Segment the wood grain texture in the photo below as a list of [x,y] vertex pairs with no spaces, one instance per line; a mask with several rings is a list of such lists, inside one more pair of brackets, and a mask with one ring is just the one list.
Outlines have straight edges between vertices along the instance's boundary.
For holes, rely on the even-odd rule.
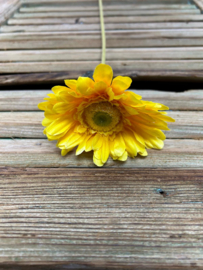
[[[35,63],[31,62],[13,63],[0,63],[0,74],[9,73],[26,73],[45,72],[49,71],[50,72],[57,72],[55,71],[61,72],[65,70],[79,71],[83,70],[86,72],[90,70],[94,70],[95,67],[100,64],[100,61],[74,61],[74,65],[71,61],[58,61],[53,62],[45,62]],[[122,70],[124,68],[129,71],[133,72],[139,70],[163,70],[164,68],[168,70],[175,70],[179,71],[184,70],[192,70],[194,71],[203,70],[203,60],[153,60],[120,60],[116,61],[108,61],[105,63],[109,65],[114,69]]]
[[[203,90],[191,90],[177,93],[175,92],[171,92],[147,90],[137,90],[129,89],[132,91],[142,96],[143,100],[150,100],[157,103],[166,104],[171,110],[186,111],[203,111],[202,103],[203,105]],[[6,91],[0,90],[0,111],[34,111],[38,110],[37,104],[43,101],[43,99],[47,94],[51,92],[51,90],[46,90],[40,89],[42,90],[26,90],[22,91],[14,90]]]
[[[92,153],[85,153],[78,157],[72,152],[63,158],[54,143],[43,138],[41,122],[44,113],[37,111],[37,105],[49,91],[42,90],[3,91],[5,85],[49,82],[55,84],[69,78],[76,78],[93,69],[100,59],[101,38],[98,14],[98,0],[22,0],[23,7],[0,29],[0,74],[0,83],[1,87],[0,96],[0,269],[9,270],[120,269],[153,270],[203,270],[203,215],[202,211],[203,193],[203,90],[194,90],[181,93],[140,90],[133,90],[145,99],[165,104],[170,107],[169,115],[176,119],[176,123],[170,124],[172,130],[167,133],[164,150],[149,150],[149,157],[137,157],[122,163],[109,160],[103,169],[96,168],[92,161]],[[107,39],[107,62],[114,66],[114,75],[126,75],[138,80],[143,79],[169,79],[203,81],[203,33],[203,16],[193,4],[189,5],[187,0],[135,0],[120,1],[104,0],[104,8]]]
[[[81,168],[89,167],[94,168],[95,166],[92,161],[93,156],[92,152],[84,153],[79,156],[75,156],[75,152],[71,152],[65,157],[60,156],[60,150],[55,146],[56,142],[51,142],[44,139],[5,139],[0,141],[0,167],[10,166],[11,167],[47,167],[51,168],[54,167],[83,167]],[[165,141],[165,146],[163,150],[148,150],[149,156],[145,158],[141,157],[137,157],[134,159],[129,159],[125,162],[114,161],[110,158],[104,167],[119,168],[117,167],[126,168],[187,168],[185,169],[194,168],[203,168],[203,140],[181,139],[169,139]]]
[[[55,50],[18,50],[0,51],[0,62],[28,62],[30,61],[34,62],[51,61],[74,61],[83,60],[88,61],[93,60],[99,61],[101,56],[101,49],[63,49],[59,50],[57,49]],[[173,47],[168,48],[124,48],[116,49],[118,48],[110,49],[106,49],[106,57],[107,61],[120,59],[125,60],[148,60],[152,59],[159,60],[169,60],[174,59],[178,60],[189,59],[196,59],[203,58],[203,47],[183,47],[179,48]]]
[[10,263],[17,264],[56,264],[57,262],[75,265],[75,269],[80,269],[86,265],[87,269],[103,268],[110,269],[128,269],[153,269],[201,269],[203,265],[202,246],[202,239],[203,227],[201,222],[202,218],[203,188],[202,170],[156,170],[116,169],[118,171],[97,169],[16,169],[2,168],[0,172],[1,177],[0,186],[1,193],[0,232],[1,245],[0,260],[2,264]]
[[[0,86],[11,86],[15,85],[27,84],[31,83],[37,85],[45,83],[50,83],[54,85],[63,83],[64,79],[76,79],[80,76],[86,73],[83,69],[79,71],[73,71],[53,72],[37,73],[14,74],[10,75],[6,74],[4,75],[0,75]],[[195,70],[180,71],[156,70],[158,71],[150,70],[142,70],[144,71],[136,70],[131,70],[127,71],[124,69],[121,70],[114,70],[114,75],[117,76],[121,75],[123,76],[127,76],[131,77],[134,81],[139,80],[137,81],[144,80],[156,80],[165,81],[163,80],[172,81],[181,81],[188,82],[186,81],[192,82],[190,81],[197,82],[203,82],[203,72]],[[170,89],[176,91],[177,88],[173,89]]]
[[[45,8],[44,12],[24,13],[19,12],[19,13],[15,12],[14,19],[8,20],[11,22],[8,24],[19,24],[18,19],[25,19],[25,23],[27,18],[32,19],[32,25],[33,23],[35,18],[73,18],[77,19],[79,17],[98,17],[99,15],[99,9],[92,11],[82,10],[84,11],[74,11],[64,10],[63,12],[53,11],[47,12]],[[145,15],[143,16],[152,15],[174,15],[179,14],[179,16],[186,15],[191,15],[200,14],[200,10],[196,9],[170,10],[165,9],[161,10],[152,10],[136,9],[136,7],[133,8],[135,9],[128,10],[124,9],[120,10],[106,10],[104,14],[105,18],[106,21],[107,17],[115,16],[140,16]],[[118,20],[119,22],[118,17],[117,17],[117,22]],[[23,21],[24,20],[19,20],[19,21]]]
[[[143,22],[172,22],[193,21],[197,21],[202,22],[203,20],[203,16],[200,14],[191,14],[193,15],[187,14],[174,14],[176,15],[164,14],[166,15],[143,16],[139,15],[135,16],[120,16],[122,17],[117,16],[113,16],[105,17],[105,23],[124,23]],[[51,13],[15,13],[13,17],[16,18],[44,18],[48,17],[55,18],[63,17],[67,17],[67,13],[50,12]],[[86,18],[81,18],[85,21],[91,23],[99,23],[100,21],[99,17],[95,16],[89,16]],[[77,19],[77,15],[76,18],[74,19]],[[3,26],[2,29],[4,29]]]
[[[19,12],[24,13],[48,12],[52,12],[77,11],[84,11],[84,7],[86,11],[98,11],[100,6],[96,5],[85,5],[85,3],[76,6],[65,3],[64,4],[54,5],[49,3],[48,5],[40,4],[42,5],[36,6],[22,6],[19,10]],[[181,13],[181,10],[186,10],[197,9],[196,5],[191,4],[189,5],[173,4],[167,5],[169,4],[155,4],[151,5],[141,4],[132,3],[132,4],[125,3],[125,10],[130,10],[134,9],[139,10],[145,9],[143,10],[155,10],[153,11],[160,10],[179,10]],[[123,5],[109,3],[107,6],[106,2],[103,8],[104,11],[115,10],[123,10]]]
[[[17,27],[17,26],[22,25],[26,25],[28,31],[33,31],[34,28],[29,26],[44,24],[46,27],[47,31],[50,31],[49,25],[53,25],[54,29],[56,29],[56,24],[60,30],[62,28],[58,25],[65,24],[70,24],[69,29],[66,25],[67,30],[72,29],[80,31],[91,30],[91,31],[99,29],[99,22],[94,23],[94,20],[88,18],[82,18],[84,17],[79,18],[75,17],[76,18],[67,18],[66,14],[64,14],[64,17],[60,18],[56,16],[53,19],[50,15],[50,18],[43,18],[43,16],[40,18],[17,18],[19,19],[13,18],[9,19],[7,23],[11,26],[16,26],[15,28],[2,28],[5,29],[17,29],[13,32],[24,31],[25,27],[21,28]],[[106,30],[134,29],[165,29],[163,28],[170,29],[177,29],[184,28],[182,29],[189,28],[187,29],[196,28],[202,28],[203,22],[197,22],[190,22],[141,22],[119,23],[121,22],[109,23],[105,24]],[[41,27],[36,29],[42,29]]]
[[[24,33],[18,34],[14,33],[10,33],[0,35],[0,49],[4,50],[13,49],[11,50],[18,49],[67,49],[101,48],[101,36],[99,32],[87,32],[82,35],[81,31],[75,32],[74,28],[78,28],[78,25],[54,25],[50,26],[29,26],[34,33],[28,34]],[[141,31],[137,30],[119,31],[110,31],[106,33],[107,39],[107,47],[112,48],[158,47],[180,47],[203,46],[203,35],[201,30],[176,30],[167,30],[149,30]],[[47,27],[56,31],[60,28],[61,33],[51,33],[47,32]],[[4,26],[12,31],[16,31],[15,26]],[[25,26],[20,26],[22,31],[29,29]],[[41,28],[42,32],[38,32],[39,28]],[[74,32],[66,30],[71,30],[71,27]],[[79,27],[84,27],[83,25],[79,25]],[[119,29],[119,24],[117,26]]]
[[[58,0],[57,2],[58,4],[63,3],[70,4],[70,3],[75,5],[76,4],[80,5],[80,3],[86,3],[88,2],[92,4],[98,4],[98,1],[96,0],[79,0],[77,4],[76,1],[72,0]],[[21,3],[26,4],[47,4],[56,3],[55,0],[21,0]],[[188,0],[164,0],[162,1],[161,2],[161,4],[165,3],[166,4],[184,4],[184,5],[188,4]],[[131,3],[129,4],[135,3],[134,1],[130,0],[117,0],[116,3],[116,4],[120,3],[118,4]],[[160,4],[160,1],[160,0],[145,0],[145,4]],[[104,5],[107,4],[114,4],[115,2],[111,0],[104,0]],[[143,4],[143,0],[136,0],[136,4]]]
[[[99,20],[98,23],[91,22],[91,19],[88,23],[84,23],[85,19],[83,19],[77,23],[73,23],[76,21],[68,18],[67,23],[63,23],[64,20],[56,19],[57,24],[52,23],[47,25],[46,24],[38,25],[2,25],[0,28],[1,33],[13,33],[17,32],[21,33],[25,32],[47,32],[52,35],[54,31],[55,32],[59,32],[76,31],[80,34],[86,34],[82,31],[91,31],[100,30],[99,25]],[[149,29],[150,31],[158,29],[162,30],[162,36],[163,34],[163,27],[165,24],[167,32],[171,29],[177,29],[178,25],[183,28],[184,29],[178,29],[180,31],[171,32],[174,37],[181,38],[185,37],[179,33],[179,32],[184,30],[185,27],[186,29],[190,28],[190,24],[192,27],[192,29],[197,27],[200,31],[202,26],[202,22],[192,22],[188,25],[184,21],[177,24],[170,22],[164,22],[160,21],[160,23],[147,23],[141,22],[143,23],[131,22],[115,23],[111,22],[105,24],[106,30],[112,30],[116,31],[114,34],[120,33],[116,30],[136,30],[143,29],[148,30],[148,26],[153,30]],[[186,36],[197,37],[197,34],[201,35],[201,30],[199,33],[195,34],[193,29],[189,34],[186,30],[185,32]],[[150,34],[155,34],[159,31],[154,32]],[[146,34],[141,32],[140,34]],[[203,19],[203,16],[200,17]],[[139,33],[136,33],[137,36]],[[198,46],[198,42],[196,45]],[[107,34],[108,37],[108,31]]]

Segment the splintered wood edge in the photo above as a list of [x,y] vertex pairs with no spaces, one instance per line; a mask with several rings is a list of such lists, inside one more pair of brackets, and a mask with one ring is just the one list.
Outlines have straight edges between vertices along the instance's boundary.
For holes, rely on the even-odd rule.
[[193,1],[202,12],[203,10],[203,1],[201,0],[193,0]]
[[19,8],[21,4],[20,0],[1,0],[0,3],[0,25],[4,23],[11,15],[12,14]]

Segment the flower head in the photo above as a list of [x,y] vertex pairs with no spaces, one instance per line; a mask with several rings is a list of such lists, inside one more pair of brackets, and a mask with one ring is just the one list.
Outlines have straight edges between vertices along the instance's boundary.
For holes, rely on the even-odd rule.
[[41,103],[38,105],[40,109],[45,111],[45,117],[42,123],[45,128],[44,133],[49,140],[58,140],[57,145],[62,151],[63,156],[77,146],[76,155],[80,154],[84,151],[94,151],[93,161],[98,166],[103,166],[110,155],[114,160],[126,161],[128,156],[133,158],[139,154],[142,156],[147,156],[146,148],[162,149],[164,144],[165,134],[160,130],[169,130],[165,121],[174,122],[174,119],[166,115],[166,112],[161,112],[169,108],[161,104],[141,100],[142,97],[130,91],[125,91],[130,87],[132,80],[128,77],[119,76],[113,79],[113,73],[112,69],[109,65],[99,64],[96,68],[93,75],[93,79],[86,77],[79,77],[78,80],[65,80],[66,86],[56,86],[52,88],[53,94],[48,94],[49,98],[45,98],[46,102]]

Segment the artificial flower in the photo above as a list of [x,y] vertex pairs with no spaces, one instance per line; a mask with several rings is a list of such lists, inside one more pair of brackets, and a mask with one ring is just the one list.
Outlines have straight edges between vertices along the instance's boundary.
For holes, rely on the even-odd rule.
[[49,140],[57,140],[57,146],[61,149],[62,157],[77,146],[76,155],[80,155],[84,151],[94,151],[93,158],[94,163],[98,166],[103,166],[107,161],[110,155],[115,160],[126,161],[128,156],[134,158],[138,154],[142,156],[147,156],[147,148],[163,149],[164,144],[165,134],[160,130],[170,130],[165,122],[174,122],[174,119],[166,115],[164,111],[170,109],[162,104],[141,100],[142,97],[130,91],[125,91],[130,87],[132,80],[128,77],[117,76],[113,80],[113,73],[112,69],[109,65],[99,64],[95,69],[92,79],[88,77],[79,77],[78,80],[65,80],[66,86],[56,86],[52,88],[53,93],[48,94],[48,98],[45,98],[46,102],[38,104],[39,109],[45,111],[45,117],[41,125],[45,126],[44,133]]

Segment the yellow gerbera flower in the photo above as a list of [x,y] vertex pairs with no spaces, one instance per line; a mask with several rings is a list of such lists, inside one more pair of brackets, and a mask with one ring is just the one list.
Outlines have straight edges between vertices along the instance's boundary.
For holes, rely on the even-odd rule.
[[161,130],[169,130],[165,121],[174,122],[174,119],[166,115],[166,112],[160,112],[160,110],[168,110],[169,108],[161,104],[148,101],[143,101],[140,96],[130,91],[125,91],[130,87],[132,80],[128,77],[119,76],[113,79],[113,73],[112,69],[109,65],[99,64],[96,68],[93,75],[93,79],[86,77],[79,77],[78,80],[64,80],[67,87],[63,86],[56,86],[52,88],[53,94],[48,94],[49,98],[45,98],[46,102],[38,104],[39,109],[45,111],[45,117],[42,123],[45,128],[44,133],[49,140],[58,140],[57,145],[62,151],[63,156],[77,146],[76,155],[80,154],[84,151],[94,151],[93,161],[98,166],[103,166],[108,159],[109,155],[115,160],[126,161],[128,156],[133,158],[139,154],[142,156],[147,156],[146,148],[162,149],[164,144],[165,135]]

